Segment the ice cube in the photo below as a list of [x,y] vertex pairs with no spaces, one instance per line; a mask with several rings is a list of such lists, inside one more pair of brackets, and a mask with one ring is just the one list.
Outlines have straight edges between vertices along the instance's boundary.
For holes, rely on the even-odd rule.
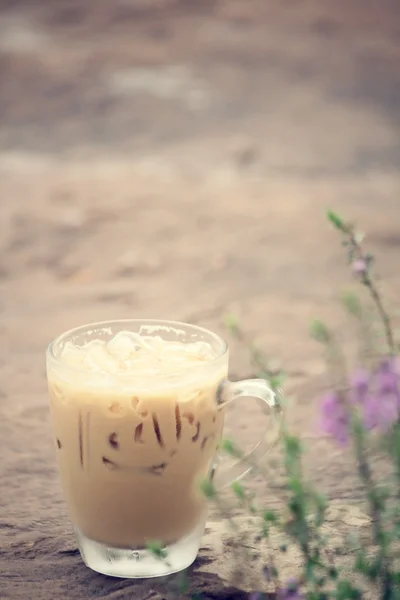
[[116,373],[124,367],[120,363],[108,350],[105,342],[98,340],[93,340],[86,345],[85,348],[86,354],[85,363],[87,367],[94,371],[105,371],[109,373]]
[[122,331],[118,333],[108,342],[107,347],[109,353],[120,361],[125,361],[129,360],[134,353],[139,349],[136,334],[128,331]]
[[71,342],[66,342],[62,350],[61,359],[68,365],[75,367],[83,367],[85,359],[85,354],[82,349]]
[[[127,364],[129,359],[131,360],[135,360],[143,358],[147,355],[147,363],[151,357],[152,361],[160,362],[160,345],[157,336],[143,336],[137,333],[127,331],[129,332],[122,332],[116,335],[114,339],[118,336],[124,334],[131,342],[133,349],[130,355],[125,361]],[[160,337],[159,339],[164,343],[165,343]],[[127,345],[124,347],[128,347],[126,342],[123,342]]]

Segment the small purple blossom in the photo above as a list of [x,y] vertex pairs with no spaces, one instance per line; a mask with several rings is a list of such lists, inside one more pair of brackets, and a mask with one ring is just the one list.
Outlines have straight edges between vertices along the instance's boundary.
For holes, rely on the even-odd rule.
[[281,589],[278,593],[278,600],[304,600],[305,596],[300,592],[298,582],[294,579],[289,579],[284,588]]
[[367,262],[363,259],[357,259],[353,261],[352,265],[352,269],[354,274],[360,276],[366,274],[368,266],[367,267]]
[[375,373],[379,390],[383,394],[387,393],[395,395],[398,400],[400,407],[399,391],[400,375],[396,359],[393,358],[389,358],[382,361]]
[[395,359],[384,359],[372,375],[368,393],[364,403],[364,418],[365,426],[369,429],[377,428],[385,432],[399,417],[400,413],[400,374]]
[[344,444],[348,441],[349,427],[349,413],[345,406],[343,401],[335,391],[330,391],[322,398],[321,405],[321,428],[323,432],[333,437],[339,444]]
[[381,403],[379,398],[375,395],[370,395],[366,400],[363,409],[363,421],[364,425],[367,430],[371,431],[375,429],[379,429],[386,430],[385,423],[391,422],[391,416],[387,415],[385,417],[383,416],[385,411]]
[[[400,416],[400,369],[396,358],[385,358],[372,373],[364,369],[357,369],[350,379],[350,390],[349,399],[355,407],[359,407],[365,428],[369,430],[377,429],[384,433]],[[348,408],[337,392],[331,390],[323,397],[321,406],[322,418],[322,430],[341,444],[346,443],[349,431],[350,413]]]

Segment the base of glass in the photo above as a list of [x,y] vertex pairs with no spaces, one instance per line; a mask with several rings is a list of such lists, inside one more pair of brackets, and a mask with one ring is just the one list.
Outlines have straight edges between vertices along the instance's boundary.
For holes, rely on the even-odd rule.
[[87,567],[99,573],[113,577],[128,578],[149,578],[166,576],[182,571],[191,565],[197,557],[205,524],[201,523],[191,534],[175,543],[165,547],[166,559],[158,558],[150,551],[146,549],[119,549],[91,540],[75,528],[80,554]]

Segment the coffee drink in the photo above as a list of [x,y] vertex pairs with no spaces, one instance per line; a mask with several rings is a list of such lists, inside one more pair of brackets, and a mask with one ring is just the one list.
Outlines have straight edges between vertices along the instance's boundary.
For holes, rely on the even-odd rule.
[[223,423],[223,408],[217,403],[221,383],[227,378],[227,361],[215,368],[210,368],[218,357],[211,345],[204,341],[168,341],[161,336],[120,330],[114,337],[98,336],[78,345],[70,341],[65,342],[59,353],[57,364],[48,366],[48,381],[54,434],[63,487],[73,523],[88,539],[117,548],[141,548],[154,539],[166,545],[188,536],[205,517],[206,501],[200,490],[200,483],[210,472],[222,433]]

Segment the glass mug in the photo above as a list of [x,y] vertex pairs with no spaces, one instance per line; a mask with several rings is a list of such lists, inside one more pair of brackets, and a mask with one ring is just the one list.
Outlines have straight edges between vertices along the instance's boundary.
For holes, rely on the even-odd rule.
[[[200,490],[201,481],[211,476],[217,488],[225,486],[246,474],[252,461],[262,458],[279,436],[281,406],[265,380],[257,379],[228,383],[228,346],[219,336],[201,327],[169,321],[132,319],[89,324],[64,333],[52,342],[47,351],[47,373],[53,430],[62,485],[82,558],[86,565],[97,572],[116,577],[139,578],[162,576],[183,570],[195,561],[205,526],[208,502]],[[223,429],[225,408],[231,401],[244,397],[258,398],[266,404],[266,433],[248,455],[249,461],[239,461],[225,470],[218,451]],[[161,543],[167,557],[161,561],[147,545],[151,542]],[[164,359],[157,354],[160,344],[164,346]]]

